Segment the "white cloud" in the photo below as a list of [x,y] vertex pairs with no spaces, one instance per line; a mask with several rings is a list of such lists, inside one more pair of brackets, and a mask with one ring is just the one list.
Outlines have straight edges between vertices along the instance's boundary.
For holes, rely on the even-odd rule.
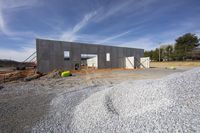
[[99,43],[99,44],[108,42],[115,39],[119,38],[131,32],[129,31],[127,31],[113,36],[111,36],[103,40],[98,41],[95,43]]
[[[33,33],[29,32],[14,31],[10,29],[8,24],[7,23],[12,20],[6,20],[6,18],[8,18],[4,12],[10,10],[8,11],[12,10],[14,11],[22,9],[27,7],[34,6],[38,4],[38,0],[28,0],[30,1],[24,0],[0,0],[0,33],[3,33],[4,35],[11,36],[15,36],[19,35],[19,36],[23,35],[27,36],[28,35],[33,35]],[[7,15],[9,15],[8,13]]]
[[9,59],[19,61],[23,61],[34,52],[36,51],[36,49],[32,47],[24,47],[20,50],[4,49],[0,49],[0,59]]
[[34,5],[38,4],[38,0],[0,0],[0,2],[2,6],[0,6],[4,9],[12,9],[19,8],[17,10],[20,8],[31,6],[36,6]]
[[77,34],[78,32],[89,24],[93,16],[94,17],[96,15],[97,11],[92,11],[94,12],[91,12],[85,15],[82,20],[78,23],[69,31],[63,32],[61,36],[60,37],[61,40],[68,41],[73,41],[77,39]]
[[118,3],[115,2],[115,3],[108,7],[107,6],[108,10],[106,10],[103,6],[101,9],[101,13],[98,14],[95,19],[97,22],[101,21],[105,19],[109,18],[114,15],[119,15],[119,13],[121,13],[125,12],[127,14],[129,12],[131,16],[137,15],[145,12],[142,12],[148,10],[148,6],[154,2],[159,0],[143,0],[139,1],[133,0],[127,0],[125,1],[121,1]]
[[129,6],[132,2],[131,0],[126,0],[128,1],[124,1],[121,3],[113,5],[115,6],[110,7],[110,9],[105,12],[107,13],[103,13],[102,16],[97,18],[98,21],[100,21],[111,16],[116,14],[118,12],[123,9],[124,11],[128,5]]
[[118,46],[128,47],[141,48],[146,50],[150,50],[155,48],[159,46],[159,43],[154,41],[149,37],[143,37],[145,38],[141,38],[131,41],[125,42],[122,44]]
[[194,30],[194,34],[196,34],[199,39],[200,37],[200,30],[196,30],[195,32]]
[[4,18],[3,13],[3,7],[2,9],[3,4],[1,0],[0,2],[0,31],[7,34],[7,32],[8,32],[6,27]]

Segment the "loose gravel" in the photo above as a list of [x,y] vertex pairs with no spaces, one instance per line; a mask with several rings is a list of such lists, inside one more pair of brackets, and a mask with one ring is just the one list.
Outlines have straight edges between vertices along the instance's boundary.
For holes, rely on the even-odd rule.
[[[184,73],[177,73],[161,79],[157,80],[154,78],[159,78],[172,73],[186,71],[178,69],[177,70],[157,69],[148,69],[137,71],[113,71],[109,73],[97,73],[80,76],[73,76],[69,78],[42,78],[30,82],[26,82],[3,84],[4,88],[0,90],[0,132],[4,133],[11,132],[45,132],[56,132],[60,133],[65,132],[70,133],[77,132],[148,132],[199,132],[200,113],[199,94],[200,84],[199,82],[200,68],[197,68]],[[153,80],[140,80],[141,79],[155,79]],[[140,81],[134,81],[139,79]]]
[[168,76],[159,80],[130,81],[124,82],[119,85],[113,87],[97,93],[91,96],[83,102],[76,107],[74,114],[73,121],[71,125],[72,132],[131,132],[200,132],[200,100],[199,102],[200,94],[200,68],[197,68],[183,73],[179,73]]
[[[196,68],[185,72],[173,74],[161,79],[132,81],[132,80],[125,81],[117,85],[110,87],[106,86],[97,88],[95,90],[91,90],[87,92],[82,90],[69,94],[71,95],[63,94],[58,96],[51,101],[51,108],[48,115],[35,125],[31,132],[46,132],[50,131],[55,132],[89,133],[104,132],[114,133],[119,132],[119,133],[124,132],[200,132],[200,68]],[[73,99],[75,93],[81,96]],[[69,108],[68,104],[72,102],[74,106]]]

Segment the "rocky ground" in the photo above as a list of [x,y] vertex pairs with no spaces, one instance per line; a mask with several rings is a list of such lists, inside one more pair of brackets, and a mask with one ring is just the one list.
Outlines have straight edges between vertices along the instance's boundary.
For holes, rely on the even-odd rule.
[[[165,79],[161,81],[140,81],[134,82],[135,80],[152,79],[159,79],[171,74],[188,70],[187,68],[173,70],[161,68],[150,68],[152,69],[136,70],[117,70],[80,75],[79,74],[66,78],[54,78],[46,76],[39,79],[28,82],[15,82],[2,84],[3,87],[0,91],[0,133],[15,132],[85,132],[97,132],[108,131],[112,132],[121,131],[134,132],[137,128],[147,132],[145,126],[148,126],[149,131],[153,131],[154,127],[157,131],[162,128],[164,132],[167,127],[159,127],[158,121],[160,121],[162,117],[168,122],[167,116],[173,119],[173,118],[168,111],[155,112],[161,110],[175,106],[178,102],[173,98],[177,96],[181,97],[178,93],[173,95],[170,93],[165,93],[167,84],[171,87],[169,81],[173,79]],[[188,129],[189,133],[197,130],[197,126],[195,126],[199,117],[194,121],[193,120],[195,128],[191,128],[191,124],[183,123],[187,126],[180,125],[179,122],[174,118],[173,122],[175,127],[168,130],[171,131],[176,131],[172,129]],[[189,120],[194,118],[191,116],[199,111],[188,112],[189,115],[186,122],[190,122]],[[144,119],[147,123],[137,123]],[[156,91],[162,89],[162,83],[164,86],[164,91]],[[171,109],[176,113],[182,111]],[[151,121],[151,119],[158,120],[157,122]],[[191,105],[191,109],[195,109],[192,107],[199,107]],[[192,83],[196,79],[190,79]],[[155,113],[159,113],[159,115],[152,115]],[[132,123],[128,126],[126,122]],[[147,89],[147,92],[141,91]],[[198,94],[197,90],[193,91]],[[159,89],[155,87],[159,85]],[[144,95],[143,99],[140,95]],[[198,106],[200,104],[195,101]],[[120,124],[121,120],[124,124]],[[177,123],[179,124],[179,128],[177,127]],[[193,94],[190,91],[189,94]],[[130,125],[135,123],[135,125]]]

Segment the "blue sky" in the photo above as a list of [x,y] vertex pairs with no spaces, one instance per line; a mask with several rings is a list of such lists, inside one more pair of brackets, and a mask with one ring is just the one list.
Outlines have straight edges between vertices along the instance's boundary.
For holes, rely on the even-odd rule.
[[186,33],[191,32],[200,35],[200,0],[0,0],[0,58],[12,59],[17,60],[22,60],[35,51],[35,38],[42,38],[69,41],[74,41],[121,46],[143,48],[147,50],[153,49],[158,46],[159,42],[163,44],[172,44],[177,37]]

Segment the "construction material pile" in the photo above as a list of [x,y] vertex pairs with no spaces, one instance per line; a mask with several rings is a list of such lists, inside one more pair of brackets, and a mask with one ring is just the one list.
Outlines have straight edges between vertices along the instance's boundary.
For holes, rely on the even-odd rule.
[[123,82],[119,85],[95,93],[81,103],[75,107],[74,115],[71,122],[70,126],[71,132],[92,132],[90,133],[99,132],[159,132],[200,132],[200,68],[196,68],[189,71],[182,73],[177,73],[169,76],[162,79],[156,80],[132,81]]
[[36,73],[35,75],[35,70],[33,69],[28,69],[26,70],[22,70],[10,71],[0,72],[0,83],[8,82],[13,81],[19,80],[20,79],[26,78],[28,79],[31,75],[31,77],[34,76],[38,75]]
[[89,87],[83,89],[79,91],[67,92],[62,93],[55,97],[51,102],[48,114],[41,119],[32,129],[32,132],[61,132],[84,133],[109,132],[109,133],[140,132],[200,132],[200,68],[196,68],[186,72],[173,74],[161,79],[155,80],[145,80],[135,81],[131,80],[120,83],[120,84],[111,86]]

